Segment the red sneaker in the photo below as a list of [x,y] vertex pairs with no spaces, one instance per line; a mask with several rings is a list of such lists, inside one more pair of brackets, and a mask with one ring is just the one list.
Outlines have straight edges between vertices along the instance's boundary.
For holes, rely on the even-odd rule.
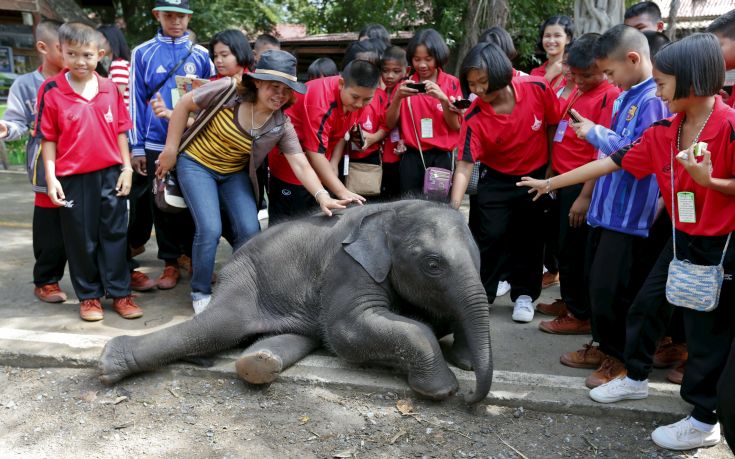
[[559,280],[559,273],[553,273],[549,271],[543,274],[542,281],[542,290],[555,285],[559,285],[560,281]]
[[48,284],[37,287],[34,288],[34,295],[42,301],[49,303],[59,303],[63,302],[67,300],[67,296],[60,288],[58,283],[51,283],[53,284]]
[[576,318],[570,313],[566,315],[557,317],[550,321],[541,321],[538,328],[547,333],[568,335],[587,334],[591,333],[591,324],[589,319],[585,320],[580,320]]
[[179,269],[178,265],[172,264],[166,264],[163,271],[162,275],[158,278],[157,285],[158,289],[164,290],[171,289],[175,287],[178,281],[180,276]]
[[131,272],[131,289],[135,291],[142,292],[149,291],[156,287],[157,281],[149,278],[147,275],[139,271],[135,270]]
[[103,319],[103,311],[102,306],[98,298],[94,298],[92,299],[85,299],[80,301],[80,316],[82,320],[89,321],[98,321]]
[[131,295],[123,297],[113,299],[113,309],[122,317],[126,319],[134,319],[143,316],[143,310],[139,306],[135,304]]
[[543,314],[551,316],[562,316],[568,313],[567,307],[565,303],[562,299],[557,299],[552,303],[537,303],[536,310]]

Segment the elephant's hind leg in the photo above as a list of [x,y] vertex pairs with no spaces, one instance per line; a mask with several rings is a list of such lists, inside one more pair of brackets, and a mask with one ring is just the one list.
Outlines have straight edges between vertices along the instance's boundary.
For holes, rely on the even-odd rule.
[[236,369],[239,377],[250,384],[265,384],[273,382],[281,372],[306,356],[319,346],[319,340],[301,335],[293,334],[284,334],[264,338],[248,347],[236,363]]

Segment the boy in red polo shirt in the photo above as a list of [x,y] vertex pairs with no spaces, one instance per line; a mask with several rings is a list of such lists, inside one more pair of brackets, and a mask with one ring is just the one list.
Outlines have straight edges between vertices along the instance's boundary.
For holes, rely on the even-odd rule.
[[127,257],[127,211],[125,197],[130,191],[132,175],[126,132],[132,125],[122,97],[114,83],[98,76],[94,70],[104,51],[99,49],[100,33],[83,23],[68,23],[59,28],[59,40],[66,70],[43,83],[38,98],[38,112],[36,126],[40,130],[49,196],[54,205],[59,206],[62,233],[69,260],[71,279],[75,292],[80,301],[80,315],[83,320],[94,321],[104,318],[100,299],[104,294],[113,297],[113,309],[125,319],[139,318],[144,313],[132,300]]
[[[725,62],[726,70],[729,71],[735,69],[735,8],[724,15],[720,16],[707,27],[707,32],[713,33],[718,39]],[[735,95],[731,94],[727,99],[726,103],[735,109]]]
[[[345,148],[344,136],[356,123],[363,108],[370,104],[378,85],[380,72],[376,66],[367,62],[358,60],[347,65],[340,76],[315,79],[306,83],[307,89],[306,95],[297,95],[297,102],[286,111],[293,124],[303,148],[325,187],[340,199],[346,199],[362,203],[366,198],[349,191],[339,179],[336,164],[330,162],[336,148]],[[269,185],[269,223],[277,222],[287,217],[292,217],[303,213],[313,208],[314,199],[295,176],[286,160],[280,152],[272,151],[268,158],[271,175]]]
[[[566,188],[558,192],[559,209],[559,259],[561,294],[562,298],[551,304],[539,303],[536,308],[540,312],[557,316],[554,320],[541,322],[538,327],[545,332],[559,334],[583,334],[591,332],[590,319],[591,313],[585,279],[585,259],[587,239],[586,215],[594,187],[594,179],[585,184]],[[579,114],[595,123],[606,127],[610,125],[613,104],[619,93],[619,89],[609,83],[596,63],[593,49],[600,34],[585,34],[569,47],[567,60],[571,76],[577,85],[567,100],[553,140],[552,151],[552,168],[555,174],[561,174],[592,161],[596,159],[596,149],[584,139],[580,139],[569,125],[573,120],[571,110],[576,110]]]

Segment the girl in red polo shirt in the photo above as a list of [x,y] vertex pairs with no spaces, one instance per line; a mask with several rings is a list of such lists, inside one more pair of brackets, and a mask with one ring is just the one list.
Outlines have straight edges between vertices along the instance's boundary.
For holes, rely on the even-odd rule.
[[562,63],[565,47],[569,45],[573,40],[573,21],[568,16],[560,15],[549,17],[540,27],[540,39],[539,44],[546,54],[548,60],[536,68],[532,69],[530,75],[544,77],[551,85],[553,90],[557,91],[566,85],[566,81],[563,75],[562,68]]
[[463,92],[476,94],[477,98],[467,110],[459,138],[459,159],[451,195],[451,206],[459,208],[475,161],[481,161],[477,195],[478,220],[472,229],[480,250],[481,262],[481,275],[489,300],[493,301],[496,295],[499,278],[507,265],[510,271],[511,299],[516,302],[512,319],[519,322],[531,322],[534,313],[533,302],[540,294],[542,278],[543,236],[537,229],[544,209],[526,193],[515,186],[517,179],[526,174],[540,179],[545,177],[549,159],[548,130],[559,122],[559,102],[547,81],[537,77],[527,76],[513,78],[512,64],[503,51],[494,44],[484,42],[474,47],[462,63],[460,76]]
[[412,75],[395,90],[392,102],[386,114],[386,124],[389,130],[399,124],[401,136],[405,143],[406,151],[401,157],[400,170],[401,193],[415,193],[422,191],[425,169],[429,167],[452,169],[452,150],[457,146],[457,138],[461,122],[459,111],[452,105],[453,101],[462,97],[459,82],[457,78],[444,72],[443,67],[448,62],[449,50],[441,35],[435,29],[424,29],[417,32],[409,42],[407,48],[407,56],[412,69]]
[[[675,228],[676,258],[701,265],[717,265],[724,259],[725,280],[722,285],[719,307],[708,313],[682,307],[689,356],[680,393],[683,399],[694,406],[690,416],[674,424],[657,428],[652,434],[653,442],[662,447],[677,450],[687,450],[720,443],[720,429],[717,423],[716,400],[718,395],[732,397],[732,382],[719,384],[728,394],[717,394],[717,382],[728,359],[735,332],[735,284],[731,277],[735,267],[735,241],[729,241],[735,223],[735,111],[723,103],[718,94],[724,80],[725,68],[717,40],[712,34],[695,34],[663,47],[655,57],[653,76],[657,86],[657,94],[676,115],[653,124],[637,142],[609,156],[547,180],[524,177],[519,185],[530,187],[539,196],[555,189],[587,181],[622,168],[639,178],[654,174]],[[646,341],[652,350],[665,331],[668,304],[665,295],[669,264],[674,256],[673,243],[664,249],[630,308],[643,313],[627,317],[628,324],[635,320],[638,332],[628,330],[627,342]],[[591,398],[602,403],[645,398],[648,394],[647,374],[638,375],[629,367],[627,376],[615,379],[590,391]],[[694,156],[694,144],[706,141],[703,156]],[[626,346],[626,353],[634,346]]]

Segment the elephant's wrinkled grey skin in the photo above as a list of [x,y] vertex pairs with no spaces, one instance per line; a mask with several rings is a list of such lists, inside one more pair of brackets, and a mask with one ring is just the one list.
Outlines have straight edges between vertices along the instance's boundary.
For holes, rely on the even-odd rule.
[[278,373],[322,344],[349,362],[388,364],[405,372],[411,389],[428,398],[443,399],[456,392],[458,385],[442,354],[434,330],[455,331],[455,342],[449,355],[458,357],[460,366],[475,370],[476,389],[465,398],[470,404],[485,399],[492,382],[492,364],[488,301],[479,276],[479,253],[462,215],[445,205],[417,200],[352,207],[331,218],[315,216],[272,227],[241,247],[220,272],[218,284],[209,307],[204,312],[183,323],[142,336],[122,336],[111,339],[100,356],[101,382],[111,384],[137,372],[152,370],[183,357],[222,351],[255,336],[266,336],[247,349],[237,364],[238,375],[252,383],[271,382]]

